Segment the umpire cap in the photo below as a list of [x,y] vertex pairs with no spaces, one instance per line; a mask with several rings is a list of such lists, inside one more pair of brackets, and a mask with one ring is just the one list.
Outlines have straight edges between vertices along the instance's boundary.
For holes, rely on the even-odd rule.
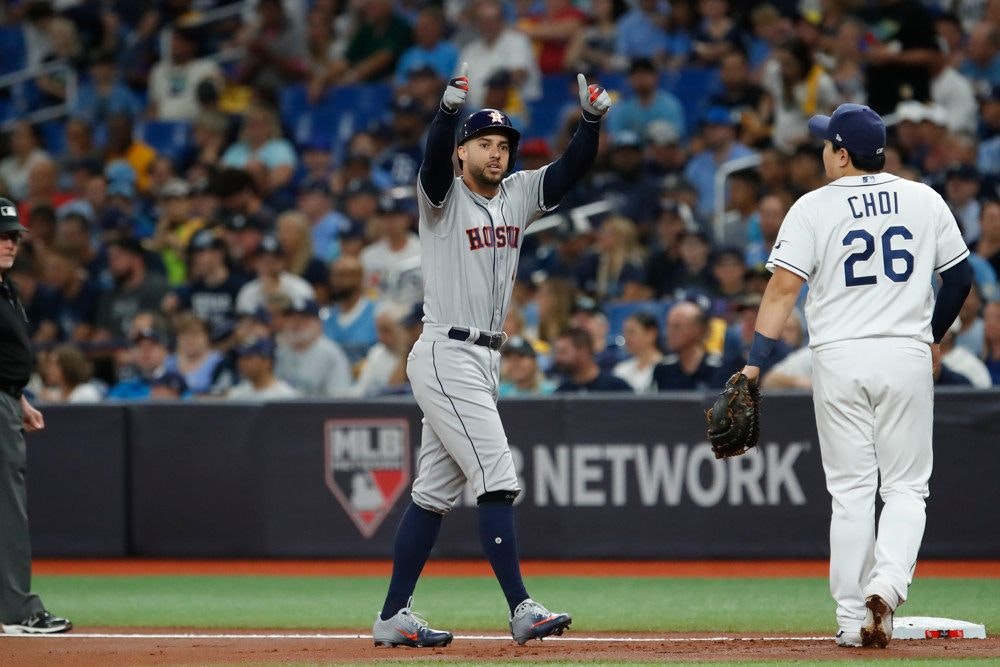
[[5,198],[0,198],[0,233],[14,231],[25,232],[30,231],[21,224],[16,207],[13,202]]
[[508,116],[499,110],[486,108],[471,114],[465,121],[460,130],[458,142],[460,145],[477,136],[498,133],[506,136],[509,142],[509,160],[507,174],[512,173],[517,157],[517,151],[521,136],[520,132],[514,128]]

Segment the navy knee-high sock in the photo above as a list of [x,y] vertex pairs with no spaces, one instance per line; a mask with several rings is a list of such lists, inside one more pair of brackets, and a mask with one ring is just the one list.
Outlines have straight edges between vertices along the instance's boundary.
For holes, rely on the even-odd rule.
[[383,620],[390,618],[406,605],[414,590],[418,579],[434,545],[441,525],[442,515],[422,508],[411,502],[405,511],[396,532],[394,543],[393,570],[387,595],[381,614]]
[[483,549],[501,586],[512,614],[517,605],[529,597],[524,586],[520,570],[514,521],[514,507],[508,502],[484,502],[478,505],[479,532]]

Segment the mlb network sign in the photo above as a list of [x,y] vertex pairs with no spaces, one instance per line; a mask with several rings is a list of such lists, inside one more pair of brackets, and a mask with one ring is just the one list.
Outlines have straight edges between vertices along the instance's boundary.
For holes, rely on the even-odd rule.
[[[808,440],[781,445],[775,442],[763,443],[742,456],[722,460],[716,459],[708,443],[645,444],[629,443],[536,445],[524,448],[511,446],[512,455],[522,488],[517,503],[539,507],[645,507],[693,505],[697,507],[806,505],[807,497],[796,467],[812,446]],[[467,486],[460,502],[466,506],[476,506],[475,493]]]
[[367,420],[331,419],[324,423],[325,445],[325,477],[327,486],[343,507],[364,537],[371,539],[399,497],[409,487],[412,460],[408,419],[371,419]]

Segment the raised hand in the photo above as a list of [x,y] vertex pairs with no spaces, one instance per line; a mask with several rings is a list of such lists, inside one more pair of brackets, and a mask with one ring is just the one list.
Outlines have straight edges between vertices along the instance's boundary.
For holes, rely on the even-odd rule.
[[468,64],[463,62],[457,77],[450,79],[442,98],[441,104],[444,109],[449,112],[453,112],[465,104],[469,89],[469,81],[467,77]]
[[587,113],[598,118],[603,117],[612,106],[612,101],[610,96],[604,88],[596,84],[587,84],[586,78],[583,73],[578,73],[577,79],[579,88],[579,94],[582,110]]

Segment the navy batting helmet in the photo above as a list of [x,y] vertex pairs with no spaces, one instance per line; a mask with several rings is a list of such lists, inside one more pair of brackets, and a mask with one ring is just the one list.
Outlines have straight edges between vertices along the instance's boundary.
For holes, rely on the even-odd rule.
[[513,127],[508,116],[499,110],[486,108],[471,114],[465,121],[460,130],[458,141],[459,145],[479,135],[499,133],[507,137],[509,144],[509,160],[507,174],[513,171],[517,156],[518,147],[521,136],[520,132]]

